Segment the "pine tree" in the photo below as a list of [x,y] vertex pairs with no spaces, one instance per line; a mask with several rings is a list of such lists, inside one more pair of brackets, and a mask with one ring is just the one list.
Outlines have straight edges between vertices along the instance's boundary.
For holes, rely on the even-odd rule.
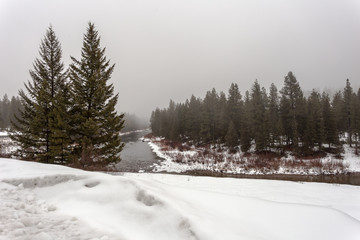
[[233,83],[232,83],[229,89],[228,94],[227,104],[228,112],[229,119],[234,123],[235,128],[238,133],[240,132],[242,117],[241,115],[243,110],[243,104],[242,97],[239,91],[238,85]]
[[218,105],[218,101],[219,97],[215,89],[213,87],[212,91],[207,92],[202,105],[203,107],[202,112],[201,127],[201,131],[202,139],[206,142],[210,142],[215,143],[216,139],[215,138],[215,134],[216,114],[216,110]]
[[280,129],[279,106],[279,102],[278,91],[275,85],[272,83],[270,87],[269,99],[268,112],[267,116],[268,122],[268,126],[270,139],[270,143],[272,147],[276,146],[276,143],[280,143],[280,138],[281,134]]
[[51,144],[50,147],[50,154],[53,159],[57,162],[64,164],[70,162],[71,154],[71,146],[70,146],[72,142],[71,137],[71,133],[70,121],[71,117],[69,113],[71,103],[70,100],[70,87],[68,83],[60,84],[60,91],[57,92],[54,97],[54,110],[51,112],[50,117],[52,121],[50,123],[50,128],[52,132],[50,139]]
[[313,150],[311,149],[314,148],[315,144],[316,143],[320,150],[322,148],[322,144],[324,140],[324,124],[322,108],[320,96],[320,94],[314,90],[313,90],[308,100],[307,115],[307,121],[305,135],[305,144],[309,150]]
[[295,151],[299,145],[299,136],[300,138],[299,129],[299,116],[301,112],[300,110],[304,104],[303,94],[299,85],[295,77],[292,72],[289,72],[284,81],[284,86],[281,91],[281,95],[280,110],[283,129],[289,143],[290,141]]
[[328,94],[324,92],[322,95],[322,110],[324,125],[324,140],[329,146],[330,149],[331,145],[338,145],[339,143],[338,135],[336,127],[334,109],[331,107],[329,95]]
[[349,79],[347,79],[346,82],[346,86],[343,91],[343,100],[344,98],[343,112],[345,123],[345,128],[348,135],[348,143],[350,146],[351,148],[352,142],[352,138],[353,126],[352,122],[353,118],[353,107],[352,109],[353,101],[353,90],[350,83]]
[[197,98],[193,95],[192,95],[189,102],[187,116],[185,120],[185,131],[187,136],[189,137],[193,140],[197,141],[200,139],[201,121],[201,117],[202,101],[198,98]]
[[251,110],[250,95],[248,91],[246,91],[245,94],[244,108],[241,120],[240,138],[241,150],[243,152],[247,152],[250,150],[251,146],[251,128],[250,130],[251,124]]
[[353,95],[353,121],[352,119],[353,125],[353,130],[355,137],[355,152],[358,156],[359,152],[359,148],[360,134],[360,87],[359,89],[356,96],[356,94]]
[[236,152],[235,148],[238,144],[238,135],[236,130],[235,127],[234,123],[231,120],[228,128],[227,133],[225,139],[226,137],[226,144],[229,148],[230,153],[232,153]]
[[87,165],[99,164],[104,165],[120,161],[119,155],[124,145],[121,141],[119,133],[123,126],[124,122],[123,118],[124,114],[119,115],[115,109],[118,97],[118,94],[114,95],[114,89],[113,85],[108,83],[115,65],[110,65],[110,61],[105,57],[105,49],[100,47],[100,38],[93,23],[89,23],[84,39],[81,54],[81,59],[78,60],[73,57],[71,58],[73,62],[70,67],[70,77],[72,85],[71,96],[73,102],[72,113],[72,125],[73,139],[75,146],[73,153],[74,161],[79,162],[84,166]]
[[345,117],[343,113],[344,101],[343,98],[341,91],[337,91],[339,92],[336,92],[332,100],[331,107],[332,105],[333,114],[334,112],[335,127],[339,133],[343,134],[346,130],[345,123]]
[[215,134],[215,138],[219,139],[220,142],[224,142],[226,141],[225,136],[226,138],[226,134],[229,127],[229,121],[227,111],[227,101],[226,96],[224,92],[220,92],[220,95],[218,101],[216,112],[216,121],[215,130],[216,128]]
[[259,84],[257,79],[253,85],[251,95],[251,111],[250,109],[251,117],[251,127],[256,146],[256,151],[260,152],[265,150],[267,145],[266,127],[265,123],[266,121],[265,116],[266,112],[264,95]]
[[160,120],[161,116],[161,110],[159,108],[155,108],[157,109],[153,111],[151,115],[150,121],[150,125],[152,132],[153,135],[157,136],[161,136],[161,124]]
[[11,118],[10,109],[10,103],[9,98],[7,94],[6,93],[3,97],[1,104],[2,117],[3,125],[0,127],[5,128],[7,128],[10,124],[10,116]]
[[61,62],[62,52],[60,44],[52,28],[50,26],[40,46],[40,59],[36,59],[34,65],[34,70],[29,71],[32,81],[24,84],[27,92],[20,90],[19,94],[24,108],[20,113],[20,117],[16,116],[13,125],[14,132],[11,137],[21,146],[19,153],[22,157],[48,163],[56,163],[55,155],[51,150],[56,144],[52,139],[52,134],[57,130],[53,124],[55,115],[62,120],[64,116],[58,113],[56,107],[59,103],[57,96],[62,90],[63,86],[66,85],[67,72],[64,69],[63,63]]

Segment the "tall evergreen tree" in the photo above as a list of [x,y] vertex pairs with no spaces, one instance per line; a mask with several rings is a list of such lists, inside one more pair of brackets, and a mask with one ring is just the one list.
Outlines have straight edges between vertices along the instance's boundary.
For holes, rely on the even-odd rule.
[[353,133],[355,136],[355,151],[357,155],[359,154],[359,150],[360,132],[360,87],[357,93],[353,95],[353,118],[352,123],[353,121]]
[[251,95],[251,109],[250,111],[251,115],[250,115],[252,120],[251,123],[251,127],[256,146],[256,149],[259,153],[259,151],[263,151],[266,149],[267,143],[266,129],[264,128],[266,127],[265,123],[266,121],[265,116],[266,112],[264,95],[261,90],[261,88],[257,80],[256,80],[254,84],[253,85]]
[[215,137],[216,114],[216,110],[218,106],[218,99],[219,97],[215,89],[213,87],[212,91],[207,92],[203,102],[202,116],[201,133],[202,137],[204,141],[209,142],[215,143],[216,138]]
[[237,132],[239,133],[241,126],[241,121],[243,108],[243,104],[242,97],[239,91],[238,85],[233,83],[232,83],[229,89],[228,94],[227,104],[228,106],[228,114],[230,121],[232,121]]
[[298,82],[292,72],[289,72],[284,81],[284,85],[281,91],[281,95],[280,110],[283,129],[286,136],[288,140],[288,143],[291,142],[294,149],[296,150],[299,145],[299,119],[298,117],[303,103],[304,105],[303,98],[303,94]]
[[279,109],[279,100],[278,91],[275,85],[275,84],[272,83],[270,87],[269,99],[268,104],[268,112],[267,117],[269,125],[268,126],[271,146],[273,147],[277,144],[275,143],[280,143],[281,130],[280,126]]
[[322,107],[324,126],[324,140],[329,146],[330,149],[331,145],[338,145],[339,142],[338,131],[336,127],[335,116],[333,108],[331,107],[329,95],[328,94],[324,92],[322,95]]
[[322,108],[320,94],[314,90],[313,90],[308,100],[307,115],[307,121],[305,135],[305,144],[311,151],[313,147],[314,147],[316,143],[320,150],[322,148],[322,144],[324,140],[324,124]]
[[162,123],[160,122],[161,116],[161,110],[159,108],[155,108],[157,109],[153,111],[151,115],[150,122],[150,126],[152,130],[152,132],[155,136],[159,136],[161,135],[161,131]]
[[219,139],[220,142],[225,142],[225,138],[229,125],[229,120],[227,112],[227,101],[226,96],[224,92],[220,92],[220,95],[218,101],[216,112],[216,121],[215,130],[216,128],[215,134],[216,136],[215,137]]
[[[20,156],[27,158],[34,159],[38,161],[49,163],[58,163],[52,150],[57,144],[53,139],[53,133],[65,129],[58,129],[54,122],[57,121],[64,121],[63,116],[57,112],[57,105],[62,103],[58,96],[62,92],[65,85],[66,85],[67,73],[64,69],[63,63],[61,62],[62,52],[60,44],[52,28],[50,26],[40,46],[40,59],[36,59],[33,65],[34,69],[29,72],[32,80],[24,84],[27,92],[20,90],[19,94],[24,108],[20,113],[20,117],[15,116],[16,121],[13,122],[14,133],[12,135],[13,140],[19,143],[20,147]],[[57,115],[57,120],[54,119]]]
[[9,98],[7,94],[6,93],[3,97],[1,104],[1,114],[2,124],[1,128],[5,128],[9,126],[10,124],[10,119],[11,115],[10,110],[10,102]]
[[75,142],[74,155],[74,160],[79,162],[83,165],[93,164],[97,163],[103,165],[120,161],[120,153],[124,145],[121,141],[119,134],[124,125],[123,114],[118,114],[115,109],[118,97],[118,94],[114,95],[114,89],[113,85],[108,83],[115,66],[110,64],[105,55],[105,48],[100,48],[100,38],[93,23],[89,23],[84,39],[81,54],[81,59],[78,60],[73,57],[71,58],[73,62],[70,67],[70,77],[72,85],[71,96],[73,103],[72,111],[73,141]]
[[231,120],[226,134],[226,144],[229,148],[230,153],[232,153],[236,152],[235,148],[238,144],[238,135],[236,130],[235,127],[234,123]]
[[197,98],[193,95],[192,95],[189,102],[188,109],[188,115],[186,119],[185,120],[185,127],[186,135],[190,137],[192,139],[197,141],[200,139],[201,123],[201,115],[202,103],[201,99]]
[[354,95],[349,79],[347,79],[346,82],[346,86],[343,91],[343,98],[344,102],[343,109],[343,114],[345,122],[345,128],[348,135],[348,143],[351,147],[352,144],[353,123],[352,125],[352,123],[354,111],[353,108],[353,100],[354,98],[353,93]]
[[245,94],[244,105],[243,112],[241,120],[240,139],[240,143],[241,145],[240,147],[242,152],[247,152],[250,150],[251,146],[251,108],[250,95],[248,91],[246,91]]
[[333,97],[331,104],[334,115],[335,125],[335,127],[340,135],[340,133],[342,134],[346,131],[345,128],[345,117],[343,113],[343,105],[344,105],[343,101],[343,97],[341,91],[337,91]]

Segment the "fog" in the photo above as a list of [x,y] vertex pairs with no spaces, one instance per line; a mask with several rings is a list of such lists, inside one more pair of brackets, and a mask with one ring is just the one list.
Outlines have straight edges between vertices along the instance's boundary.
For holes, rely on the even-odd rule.
[[106,54],[116,66],[111,81],[119,95],[118,111],[134,113],[147,118],[154,108],[167,106],[170,99],[182,102],[193,94],[202,98],[206,91],[214,87],[219,91],[227,91],[232,81],[238,83],[242,94],[250,88],[256,78],[262,86],[268,88],[273,81],[281,89],[284,78],[288,71],[293,71],[304,90],[319,89],[342,89],[345,85],[345,80],[349,78],[354,88],[358,88],[360,81],[360,1],[356,0],[206,0],[124,0],[112,1],[76,0],[36,0],[30,1],[0,0],[0,79],[1,83],[0,94],[16,95],[24,82],[30,79],[29,71],[34,61],[38,57],[39,45],[47,29],[51,24],[62,45],[64,64],[70,64],[70,55],[79,58],[82,44],[82,39],[89,21],[93,21],[101,37],[101,46],[106,48]]

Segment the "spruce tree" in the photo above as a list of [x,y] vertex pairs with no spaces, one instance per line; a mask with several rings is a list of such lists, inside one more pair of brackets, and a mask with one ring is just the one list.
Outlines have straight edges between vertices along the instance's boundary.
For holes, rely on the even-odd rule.
[[80,61],[72,57],[73,62],[70,67],[70,77],[72,85],[71,91],[71,95],[73,106],[71,110],[72,116],[72,137],[75,144],[73,153],[74,161],[79,162],[82,166],[95,164],[104,165],[120,161],[120,153],[124,145],[121,141],[119,133],[123,126],[124,122],[123,118],[124,114],[118,114],[115,109],[118,97],[118,94],[114,95],[114,89],[113,84],[108,83],[115,65],[110,65],[110,61],[105,57],[105,48],[100,48],[100,37],[93,24],[89,23],[86,33],[84,37]]
[[[32,80],[24,84],[26,91],[20,89],[19,93],[23,107],[19,117],[15,116],[15,120],[13,126],[14,131],[11,138],[16,141],[20,146],[19,152],[20,156],[26,158],[48,163],[59,163],[56,156],[59,152],[55,154],[52,150],[58,143],[52,139],[54,131],[64,131],[65,129],[57,129],[58,126],[54,125],[54,121],[63,121],[65,116],[57,112],[57,108],[58,104],[63,104],[57,97],[63,89],[66,84],[67,74],[61,61],[62,53],[60,44],[52,28],[50,26],[40,46],[40,59],[36,59],[33,65],[34,69],[29,72]],[[68,141],[64,141],[64,145],[68,145]],[[68,159],[62,158],[62,163]],[[57,115],[57,120],[54,119]]]

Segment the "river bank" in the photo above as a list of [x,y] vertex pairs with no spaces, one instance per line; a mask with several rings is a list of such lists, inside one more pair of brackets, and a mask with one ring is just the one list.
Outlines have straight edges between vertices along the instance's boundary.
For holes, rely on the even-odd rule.
[[160,138],[145,137],[140,140],[148,143],[154,153],[163,160],[154,166],[153,171],[155,172],[201,176],[266,179],[312,182],[319,182],[360,185],[360,158],[353,153],[352,149],[346,147],[341,159],[335,157],[329,154],[322,158],[308,159],[298,159],[289,154],[281,157],[267,156],[258,156],[254,154],[245,154],[239,153],[231,154],[226,151],[221,151],[215,148],[203,148],[190,146],[171,144]]

